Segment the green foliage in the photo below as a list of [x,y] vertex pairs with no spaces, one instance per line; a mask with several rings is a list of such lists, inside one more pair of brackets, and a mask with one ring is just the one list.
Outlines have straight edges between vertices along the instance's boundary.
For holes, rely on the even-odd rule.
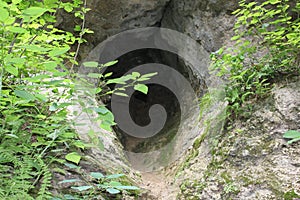
[[283,136],[284,138],[289,139],[291,140],[287,142],[289,143],[287,144],[290,144],[296,142],[300,140],[300,132],[298,131],[292,130],[290,130],[286,132],[285,133]]
[[131,191],[138,191],[139,189],[138,187],[125,184],[124,186],[123,182],[121,179],[126,175],[122,174],[117,174],[105,175],[100,172],[91,172],[87,175],[81,177],[86,177],[82,180],[78,179],[69,179],[61,181],[59,184],[68,183],[73,183],[77,185],[80,184],[80,186],[72,186],[70,187],[74,190],[74,194],[69,194],[69,196],[73,196],[73,198],[80,198],[88,199],[96,196],[100,194],[104,191],[112,195],[116,195],[122,193],[131,193]]
[[[84,26],[85,14],[89,9],[79,0],[64,2],[60,0],[29,1],[21,0],[0,0],[0,39],[1,43],[0,48],[0,175],[1,179],[0,188],[0,199],[51,199],[52,179],[52,165],[60,165],[68,161],[75,163],[75,167],[80,163],[82,152],[87,148],[95,146],[101,149],[105,148],[96,133],[90,130],[88,134],[91,140],[91,145],[80,140],[71,123],[67,121],[68,107],[74,104],[72,99],[79,76],[73,70],[74,66],[78,64],[77,60],[80,44],[85,42],[82,35],[93,32]],[[59,29],[54,26],[56,22],[56,13],[59,9],[63,9],[67,12],[71,12],[83,22],[74,28],[77,35]],[[113,114],[103,106],[94,105],[82,111],[89,113],[93,112],[99,114],[95,120],[100,120],[102,129],[111,130],[111,126],[115,124]],[[133,73],[128,76],[119,80],[126,80],[123,87],[109,93],[121,91],[130,86],[133,87],[150,76]],[[106,79],[112,74],[89,74],[89,78],[105,78],[92,93],[103,95],[102,86],[110,83]],[[99,67],[98,63],[88,62],[86,67]],[[114,65],[118,61],[113,61],[99,66],[106,67]],[[146,92],[145,85],[137,88],[142,92]],[[71,46],[77,45],[75,52],[71,52]],[[109,187],[118,191],[121,187]],[[127,86],[128,79],[132,81]],[[87,79],[80,79],[88,83]],[[78,104],[84,104],[80,100]],[[59,172],[63,170],[56,168]]]
[[222,48],[211,55],[213,62],[212,69],[216,71],[217,75],[228,81],[225,88],[226,96],[225,100],[229,102],[228,110],[231,115],[236,116],[251,110],[251,100],[256,99],[264,95],[271,87],[272,82],[278,77],[285,75],[299,74],[299,67],[300,27],[300,21],[299,17],[294,17],[300,14],[300,3],[296,3],[293,8],[287,0],[281,1],[267,0],[262,3],[256,2],[247,2],[243,0],[240,3],[240,8],[232,13],[237,16],[237,22],[235,26],[235,36],[231,38],[235,44],[233,49],[230,48],[226,49]]
[[[70,33],[62,31],[54,27],[56,11],[66,4],[58,0],[48,1],[30,1],[15,0],[11,1],[0,1],[0,7],[1,11],[0,18],[1,25],[0,30],[1,37],[0,66],[0,136],[1,143],[0,148],[0,161],[1,186],[0,199],[48,199],[52,196],[50,192],[51,186],[52,174],[50,170],[50,164],[61,161],[59,152],[70,148],[79,149],[74,141],[79,139],[72,129],[70,124],[66,123],[68,100],[73,90],[73,85],[69,78],[71,73],[64,67],[65,61],[75,62],[71,53],[69,53],[70,48],[78,39]],[[70,3],[71,7],[79,9],[80,4]]]

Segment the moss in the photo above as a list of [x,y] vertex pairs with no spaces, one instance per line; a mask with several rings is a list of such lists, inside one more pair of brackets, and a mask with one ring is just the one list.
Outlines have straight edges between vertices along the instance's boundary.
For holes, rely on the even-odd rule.
[[180,176],[181,172],[187,167],[190,165],[190,161],[196,157],[198,156],[199,152],[198,150],[194,149],[193,148],[185,160],[180,166],[177,171],[175,178],[178,178],[176,177]]
[[185,180],[180,186],[181,193],[180,196],[183,197],[179,199],[195,200],[198,200],[203,190],[206,186],[206,184],[207,183],[196,180]]
[[298,198],[300,198],[300,195],[296,194],[294,190],[292,190],[287,192],[286,192],[283,197],[284,199],[285,200],[294,200]]
[[199,148],[201,144],[204,140],[206,136],[206,134],[202,134],[201,136],[194,141],[193,146],[194,149],[198,149]]

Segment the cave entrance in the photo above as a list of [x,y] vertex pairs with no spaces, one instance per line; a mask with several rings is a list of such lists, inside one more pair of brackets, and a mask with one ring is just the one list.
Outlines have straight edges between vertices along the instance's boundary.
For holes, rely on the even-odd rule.
[[[181,119],[181,112],[180,103],[172,91],[162,85],[156,84],[147,84],[148,88],[148,95],[144,94],[138,91],[136,91],[130,96],[129,109],[130,116],[135,123],[140,126],[145,126],[150,123],[149,111],[150,107],[156,104],[159,104],[164,107],[167,113],[167,119],[163,128],[155,135],[149,138],[140,138],[129,135],[116,125],[114,129],[118,138],[123,146],[125,151],[137,153],[144,153],[154,151],[161,148],[170,142],[176,135]],[[118,62],[115,66],[107,68],[103,74],[111,72],[114,74],[110,78],[116,78],[120,77],[136,66],[148,63],[153,63],[154,66],[157,63],[163,64],[173,68],[188,80],[198,97],[202,96],[205,86],[205,82],[196,76],[189,66],[188,67],[178,55],[168,51],[158,49],[146,48],[144,49],[140,49],[127,53],[116,59]],[[101,99],[111,109],[111,98]],[[116,85],[109,85],[112,90]]]

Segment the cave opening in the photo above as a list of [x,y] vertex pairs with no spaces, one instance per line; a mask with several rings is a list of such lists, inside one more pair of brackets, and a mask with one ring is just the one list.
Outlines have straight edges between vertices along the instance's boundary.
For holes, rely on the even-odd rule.
[[[167,119],[163,128],[154,136],[147,138],[139,138],[128,134],[117,125],[113,128],[116,134],[125,151],[137,153],[144,153],[154,151],[164,146],[172,140],[176,135],[181,119],[181,110],[179,101],[170,89],[158,84],[147,84],[148,88],[148,93],[146,94],[136,91],[130,96],[129,109],[130,116],[135,123],[140,126],[145,126],[150,123],[149,110],[153,105],[158,104],[165,108],[167,115]],[[177,54],[164,50],[149,48],[145,48],[132,51],[125,54],[116,59],[118,62],[115,66],[107,68],[104,72],[104,74],[111,72],[114,74],[109,78],[116,78],[120,77],[130,70],[137,66],[150,63],[154,65],[158,64],[163,64],[173,68],[188,80],[198,97],[203,96],[203,88],[205,84],[204,80],[200,79],[194,73],[189,66],[187,66],[183,59]],[[101,99],[111,110],[111,98]],[[114,89],[115,85],[109,85],[110,89]],[[170,74],[170,79],[173,79]]]

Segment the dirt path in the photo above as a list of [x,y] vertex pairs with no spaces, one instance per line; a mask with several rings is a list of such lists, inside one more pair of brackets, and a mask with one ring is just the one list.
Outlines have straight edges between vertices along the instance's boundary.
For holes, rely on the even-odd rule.
[[141,173],[143,183],[142,187],[150,191],[149,192],[150,196],[148,196],[141,199],[161,200],[175,200],[176,198],[177,191],[179,188],[174,185],[171,180],[164,175],[160,172],[144,172],[146,173]]

